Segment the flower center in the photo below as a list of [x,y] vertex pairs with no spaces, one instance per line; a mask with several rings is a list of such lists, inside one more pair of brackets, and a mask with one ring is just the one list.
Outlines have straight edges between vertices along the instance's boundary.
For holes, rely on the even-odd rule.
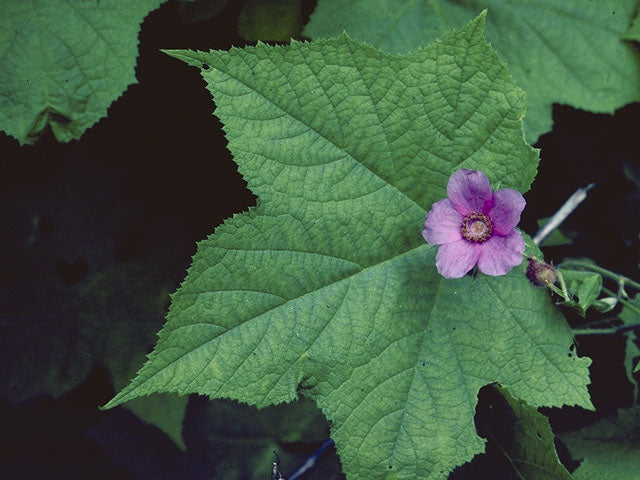
[[466,216],[463,221],[461,227],[461,234],[466,240],[475,243],[483,243],[491,237],[493,228],[492,222],[487,215],[479,212],[473,212]]

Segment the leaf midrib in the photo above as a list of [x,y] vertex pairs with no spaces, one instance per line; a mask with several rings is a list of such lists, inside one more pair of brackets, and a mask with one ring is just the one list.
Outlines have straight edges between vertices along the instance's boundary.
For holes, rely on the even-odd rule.
[[[140,388],[149,382],[169,367],[177,363],[187,356],[232,332],[237,328],[249,321],[255,320],[275,310],[288,306],[292,302],[296,302],[308,295],[314,294],[324,289],[349,280],[358,275],[366,273],[369,270],[379,267],[404,255],[410,254],[419,249],[424,248],[434,248],[426,243],[417,245],[380,262],[372,264],[348,275],[342,278],[320,286],[279,304],[242,321],[213,338],[208,339],[196,347],[191,349],[178,357],[172,360],[161,368],[159,368],[150,376],[143,381],[137,384],[131,383],[106,405],[114,406],[135,397],[130,397],[130,392]],[[290,368],[297,364],[297,360],[292,362]],[[279,378],[280,378],[290,370],[286,369]],[[223,383],[227,383],[232,379],[229,377]],[[183,327],[191,326],[194,324],[190,324]],[[173,329],[170,333],[176,332]],[[247,358],[252,354],[248,353]]]

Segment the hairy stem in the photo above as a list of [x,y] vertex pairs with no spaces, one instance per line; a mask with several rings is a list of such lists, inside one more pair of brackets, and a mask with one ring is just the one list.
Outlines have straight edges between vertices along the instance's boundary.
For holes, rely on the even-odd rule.
[[593,271],[616,282],[622,290],[625,284],[634,288],[640,290],[640,283],[637,282],[629,278],[606,269],[587,261],[575,259],[570,259],[562,262],[558,267],[566,268],[570,267]]
[[576,329],[572,329],[572,333],[575,335],[606,335],[621,334],[631,330],[640,329],[640,323],[634,323],[636,324],[623,325],[616,327],[597,329],[599,328]]

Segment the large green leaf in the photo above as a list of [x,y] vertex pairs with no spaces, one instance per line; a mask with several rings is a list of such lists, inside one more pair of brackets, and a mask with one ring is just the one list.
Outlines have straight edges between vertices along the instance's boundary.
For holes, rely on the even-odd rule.
[[64,142],[79,138],[84,132],[106,114],[110,104],[121,95],[127,86],[135,82],[134,68],[137,55],[138,34],[142,20],[150,11],[158,7],[165,0],[138,0],[134,2],[126,0],[36,0],[32,1],[4,0],[0,6],[0,101],[0,129],[14,137],[22,144],[34,142],[48,125],[57,139]]
[[474,0],[463,2],[448,0],[413,0],[402,2],[394,0],[357,0],[346,2],[339,0],[321,0],[304,32],[313,39],[337,35],[344,30],[352,36],[392,53],[411,51],[440,36],[442,32],[461,26],[483,9],[488,7],[487,36],[507,65],[517,84],[527,92],[528,106],[525,121],[525,131],[529,141],[535,142],[538,136],[550,130],[552,125],[551,103],[560,103],[595,112],[610,112],[627,103],[640,100],[640,58],[633,46],[622,40],[638,5],[638,0],[606,0],[595,2],[580,0],[548,0],[531,2],[523,0]]
[[532,406],[574,404],[591,407],[587,391],[589,359],[570,355],[571,332],[545,292],[530,285],[520,265],[505,276],[443,280],[434,267],[435,247],[426,245],[420,234],[427,209],[444,195],[450,173],[461,167],[482,169],[496,183],[526,191],[535,176],[538,154],[525,143],[522,131],[523,96],[483,37],[484,14],[466,27],[427,48],[405,56],[392,56],[342,36],[336,39],[274,47],[262,45],[223,52],[171,51],[172,55],[200,68],[214,99],[238,167],[258,199],[258,207],[224,222],[199,248],[183,284],[175,295],[156,349],[133,382],[108,403],[107,408],[151,392],[192,392],[265,406],[295,399],[300,394],[314,399],[332,423],[332,434],[348,478],[445,478],[449,471],[484,449],[473,422],[479,388],[496,380]]

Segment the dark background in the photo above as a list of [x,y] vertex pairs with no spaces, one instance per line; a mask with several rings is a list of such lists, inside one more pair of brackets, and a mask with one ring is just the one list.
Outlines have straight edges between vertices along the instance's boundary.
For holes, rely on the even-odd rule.
[[[3,342],[15,342],[36,367],[46,369],[38,352],[29,350],[42,332],[63,342],[78,342],[77,327],[66,327],[69,317],[95,304],[83,304],[78,296],[99,270],[163,262],[155,274],[163,310],[185,274],[197,244],[226,218],[255,204],[255,199],[238,173],[199,71],[161,53],[160,48],[222,49],[248,44],[237,32],[237,20],[244,1],[232,1],[220,14],[207,21],[181,25],[178,3],[172,0],[148,16],[142,26],[136,73],[139,83],[131,86],[109,109],[108,115],[85,133],[80,140],[60,145],[48,132],[34,146],[23,146],[0,132],[0,217],[3,221],[0,320]],[[97,409],[115,394],[110,372],[97,355],[87,371],[78,373],[83,380],[55,397],[45,392],[15,401],[11,392],[0,393],[0,476],[4,478],[252,478],[245,468],[232,471],[219,467],[223,453],[203,438],[198,413],[207,408],[205,398],[190,399],[183,432],[187,448],[183,452],[160,430],[120,407],[103,413]],[[592,258],[603,267],[639,279],[640,153],[639,141],[640,103],[623,107],[613,115],[593,114],[558,105],[553,108],[554,128],[534,145],[542,150],[539,173],[529,193],[521,228],[533,236],[539,219],[550,216],[578,188],[593,182],[597,185],[562,228],[573,241],[572,245],[544,249],[547,260],[558,262],[565,256]],[[593,357],[591,394],[599,413],[590,414],[567,408],[547,411],[557,432],[576,427],[631,403],[631,386],[623,371],[624,343],[620,336],[578,337],[579,354]],[[279,440],[278,426],[267,432],[288,455],[282,469],[286,474],[319,445],[328,426],[319,418],[317,438],[309,442]],[[488,470],[499,479],[500,453],[489,444],[488,452],[455,472],[453,478],[479,478]],[[339,464],[333,451],[321,467],[307,478],[339,478]],[[601,318],[590,312],[586,320],[566,311],[572,326]],[[307,22],[316,2],[302,1],[303,24]],[[9,367],[12,356],[0,354],[7,375],[21,371]],[[239,416],[255,415],[247,407],[234,405]],[[162,313],[152,320],[156,332],[164,322]],[[269,478],[271,465],[266,463],[260,478]],[[146,353],[154,346],[154,335],[146,339]],[[296,415],[293,408],[279,412],[278,416]],[[487,406],[481,394],[480,412]]]

